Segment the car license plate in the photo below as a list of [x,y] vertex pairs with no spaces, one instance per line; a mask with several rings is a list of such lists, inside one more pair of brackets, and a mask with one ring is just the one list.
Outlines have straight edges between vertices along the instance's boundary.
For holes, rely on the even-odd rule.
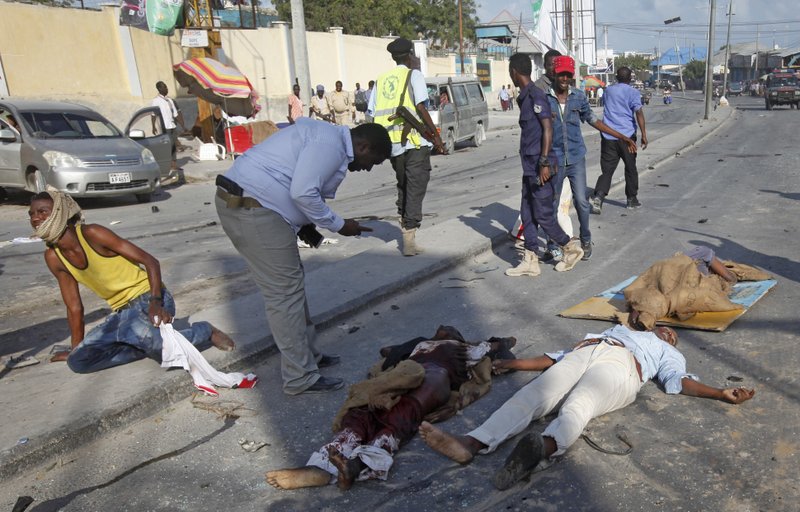
[[131,173],[124,172],[122,173],[109,173],[109,183],[113,184],[126,183],[131,183]]

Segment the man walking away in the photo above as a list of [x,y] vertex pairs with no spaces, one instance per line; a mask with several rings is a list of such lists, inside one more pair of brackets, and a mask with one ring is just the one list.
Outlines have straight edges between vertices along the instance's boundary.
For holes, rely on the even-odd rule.
[[[402,252],[404,256],[413,256],[423,251],[416,245],[415,234],[422,222],[422,206],[430,176],[431,166],[430,160],[431,146],[435,146],[441,153],[446,153],[438,132],[425,106],[428,96],[427,87],[424,77],[418,68],[419,60],[413,55],[413,42],[399,37],[386,46],[397,66],[393,69],[378,76],[375,93],[371,95],[368,110],[376,122],[386,128],[392,141],[392,153],[391,162],[396,174],[398,195],[397,206],[403,239]],[[427,129],[433,140],[429,141],[405,122],[396,112],[401,105],[413,114]]]
[[[620,67],[616,74],[618,83],[608,87],[604,95],[604,122],[611,128],[636,141],[637,123],[642,135],[641,144],[642,150],[646,149],[648,143],[645,124],[645,117],[642,108],[640,92],[629,85],[631,78],[631,70],[627,67]],[[603,132],[601,142],[601,174],[598,178],[590,201],[593,214],[600,214],[604,199],[609,192],[613,175],[621,158],[625,167],[625,190],[628,210],[642,207],[637,197],[638,191],[638,171],[636,165],[636,152],[632,152],[625,141]]]

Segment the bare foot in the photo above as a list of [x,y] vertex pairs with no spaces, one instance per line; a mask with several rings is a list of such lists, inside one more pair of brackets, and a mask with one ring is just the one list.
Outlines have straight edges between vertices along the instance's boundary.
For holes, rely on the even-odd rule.
[[470,448],[465,436],[457,437],[447,433],[427,422],[423,421],[419,428],[419,432],[420,436],[428,446],[437,452],[461,464],[467,464],[474,458],[474,452]]
[[338,469],[338,479],[337,484],[340,490],[349,490],[352,486],[355,480],[365,465],[359,458],[350,459],[346,459],[338,450],[332,447],[328,447],[329,460]]
[[266,473],[266,481],[275,488],[287,490],[301,488],[323,486],[329,484],[332,475],[318,467],[310,466],[299,468],[285,469],[270,471]]
[[222,351],[230,351],[234,350],[235,346],[234,342],[227,334],[213,326],[211,326],[212,331],[211,338],[211,343],[218,349]]

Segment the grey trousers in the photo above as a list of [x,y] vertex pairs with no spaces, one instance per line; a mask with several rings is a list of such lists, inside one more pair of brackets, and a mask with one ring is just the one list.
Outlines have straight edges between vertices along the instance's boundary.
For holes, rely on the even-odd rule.
[[310,318],[304,284],[304,271],[293,229],[278,213],[266,208],[228,208],[222,199],[215,197],[215,204],[224,231],[247,263],[254,279],[260,289],[265,301],[267,320],[275,342],[281,354],[281,367],[283,390],[288,394],[298,394],[314,384],[321,377],[316,362],[323,356],[315,346],[316,337],[315,328]]
[[396,174],[398,195],[397,205],[401,226],[406,229],[419,228],[423,217],[422,210],[422,203],[426,193],[431,171],[430,155],[431,151],[429,147],[425,146],[416,149],[410,149],[398,156],[390,159]]

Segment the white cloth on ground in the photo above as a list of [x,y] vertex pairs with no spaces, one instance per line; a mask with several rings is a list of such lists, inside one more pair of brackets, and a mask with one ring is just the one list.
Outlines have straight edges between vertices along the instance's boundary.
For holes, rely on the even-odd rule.
[[162,323],[160,329],[162,340],[162,360],[161,367],[165,368],[172,367],[181,367],[189,372],[197,388],[203,387],[212,389],[216,386],[231,388],[239,385],[247,376],[239,372],[226,373],[215,370],[202,355],[199,350],[169,324]]

